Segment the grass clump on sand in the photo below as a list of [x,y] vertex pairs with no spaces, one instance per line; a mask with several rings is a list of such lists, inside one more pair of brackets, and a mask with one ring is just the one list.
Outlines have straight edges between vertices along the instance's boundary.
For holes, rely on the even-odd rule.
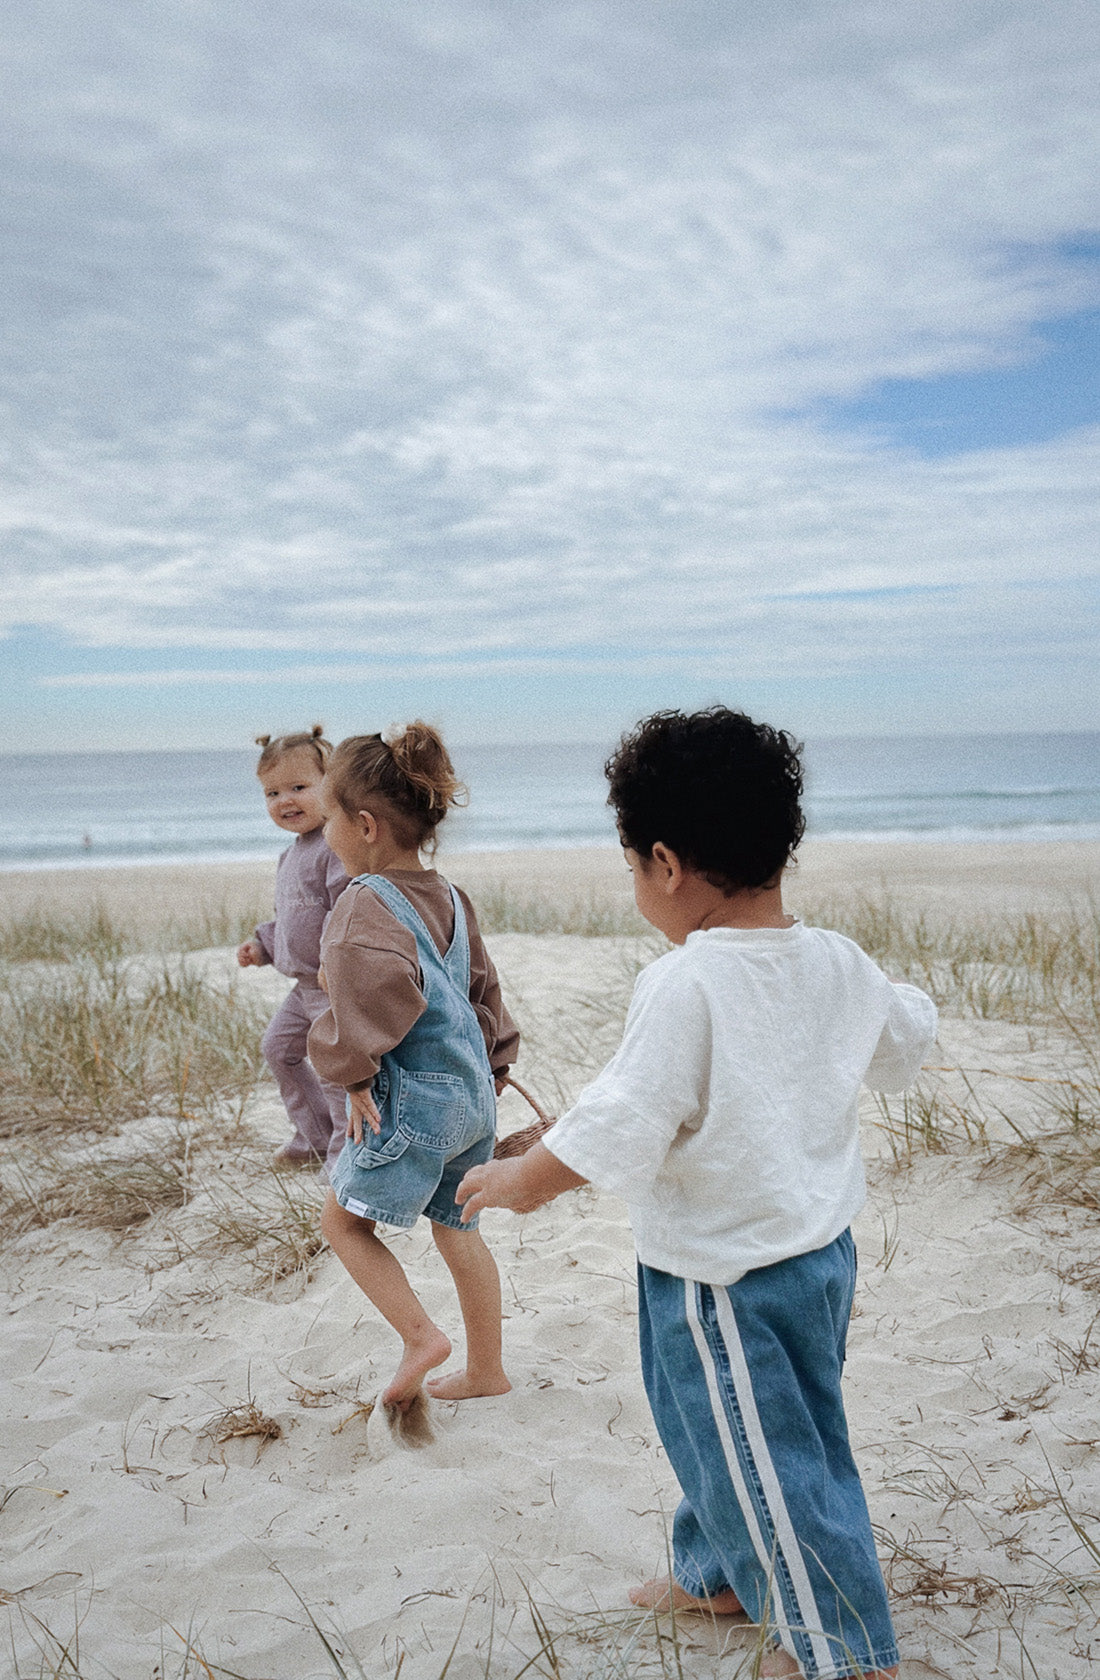
[[0,1207],[5,1231],[10,1238],[64,1219],[121,1235],[158,1213],[182,1207],[188,1200],[191,1184],[190,1146],[186,1135],[177,1129],[165,1147],[114,1157],[63,1158],[55,1151],[37,1152],[31,1167],[8,1162],[0,1186]]
[[7,964],[0,972],[0,1137],[65,1124],[68,1142],[76,1141],[72,1128],[104,1130],[153,1113],[185,1118],[231,1106],[240,1111],[260,1072],[259,1040],[267,1016],[235,988],[215,988],[181,963],[164,961],[145,973],[119,960],[76,960],[51,967]]
[[629,896],[594,890],[573,893],[559,898],[547,892],[521,893],[501,880],[477,886],[475,895],[479,925],[484,934],[519,933],[537,935],[565,934],[586,937],[635,937],[653,932],[640,916]]
[[854,940],[893,977],[907,979],[927,990],[939,1005],[981,1018],[1025,1022],[1080,1016],[1094,1020],[1100,1012],[1100,905],[1049,915],[989,916],[978,919],[942,918],[927,912],[906,912],[888,899],[856,898],[804,907],[803,920],[836,929]]
[[187,915],[157,915],[154,908],[143,906],[144,928],[139,928],[132,917],[121,922],[101,901],[93,900],[77,912],[63,912],[47,903],[36,903],[0,919],[0,962],[20,964],[33,962],[66,963],[88,960],[102,968],[138,952],[183,952],[238,944],[271,916],[271,904],[257,895],[255,902],[234,906],[226,902],[200,903]]
[[242,1254],[258,1286],[271,1287],[292,1276],[307,1281],[317,1258],[326,1247],[320,1232],[320,1216],[323,1187],[314,1175],[289,1175],[275,1171],[265,1164],[257,1173],[241,1173],[211,1190],[209,1202],[203,1209],[203,1223],[211,1234],[211,1246],[220,1251],[234,1250]]

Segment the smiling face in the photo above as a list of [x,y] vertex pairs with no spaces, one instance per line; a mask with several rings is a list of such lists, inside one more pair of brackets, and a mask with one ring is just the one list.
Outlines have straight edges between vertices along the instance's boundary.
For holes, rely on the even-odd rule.
[[297,835],[308,834],[321,827],[324,819],[320,797],[323,773],[315,754],[308,746],[290,750],[264,770],[259,777],[269,815],[277,827]]

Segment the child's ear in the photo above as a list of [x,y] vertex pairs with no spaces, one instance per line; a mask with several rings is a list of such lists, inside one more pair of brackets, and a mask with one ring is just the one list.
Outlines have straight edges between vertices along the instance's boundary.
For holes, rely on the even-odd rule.
[[656,842],[653,847],[651,857],[659,872],[658,877],[662,889],[667,893],[675,892],[683,879],[683,869],[677,854],[663,842]]
[[360,810],[357,814],[362,838],[369,843],[374,843],[379,837],[379,822],[370,811]]

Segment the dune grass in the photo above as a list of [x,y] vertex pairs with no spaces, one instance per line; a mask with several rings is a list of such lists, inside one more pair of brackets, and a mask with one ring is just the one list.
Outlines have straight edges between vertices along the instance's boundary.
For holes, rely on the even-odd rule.
[[566,934],[587,937],[634,937],[653,933],[637,912],[628,893],[612,895],[595,890],[554,897],[545,891],[525,893],[502,881],[481,884],[474,895],[479,925],[484,933],[518,933],[538,935]]
[[0,918],[0,963],[65,963],[86,960],[100,966],[115,964],[120,958],[140,952],[162,953],[191,951],[238,944],[253,933],[256,926],[272,917],[270,901],[261,895],[234,905],[225,901],[199,903],[186,915],[171,914],[157,915],[154,906],[142,905],[143,923],[140,927],[135,918],[120,919],[94,897],[80,911],[60,911],[45,901],[34,902],[20,911]]
[[[73,1170],[64,1195],[51,1184],[53,1173],[5,1172],[9,1233],[57,1218],[88,1219],[121,1236],[201,1195],[203,1204],[189,1237],[197,1247],[240,1254],[259,1288],[308,1273],[319,1251],[316,1184],[274,1175],[254,1161],[216,1181],[191,1146],[195,1123],[239,1115],[259,1073],[258,1041],[267,1014],[240,990],[212,988],[174,960],[134,965],[139,943],[107,917],[91,912],[79,924],[27,918],[0,931],[0,1125],[10,1136],[31,1126],[42,1162],[45,1138],[100,1137],[127,1119],[163,1116],[165,1145],[120,1157],[92,1155]],[[1007,1208],[1100,1212],[1100,917],[1096,913],[963,919],[907,913],[883,898],[805,909],[803,918],[846,931],[896,976],[926,987],[949,1014],[1052,1031],[1065,1045],[1073,1067],[1037,1089],[1043,1123],[1027,1128],[987,1095],[978,1076],[953,1095],[932,1079],[881,1106],[899,1170],[926,1154],[969,1155],[981,1171],[1004,1171]],[[438,1680],[475,1661],[486,1680],[552,1676],[559,1680],[752,1679],[760,1656],[752,1642],[719,1658],[695,1637],[689,1619],[560,1611],[522,1594],[493,1592],[490,1610],[456,1607],[453,1648],[439,1652]],[[1074,1508],[1052,1470],[1049,1486],[1022,1484],[1015,1512],[1023,1523],[1041,1508],[1063,1513],[1066,1542],[1026,1591],[1006,1577],[959,1568],[941,1549],[935,1526],[878,1535],[894,1598],[925,1613],[959,1608],[1004,1632],[1006,1657],[990,1673],[1040,1674],[1029,1653],[1026,1618],[1037,1605],[1061,1601],[1090,1616],[1089,1597],[1100,1590],[1100,1542],[1093,1517]],[[554,1022],[555,1055],[580,1072],[604,1056],[624,1013],[636,964],[662,948],[628,906],[575,899],[550,906],[502,890],[476,895],[487,930],[647,939],[624,950],[621,982],[597,993],[566,1022]],[[17,1599],[10,1603],[12,1672],[24,1680],[114,1680],[80,1648],[79,1618],[59,1633]],[[379,1670],[320,1612],[298,1600],[297,1622],[316,1640],[316,1672],[369,1680],[403,1680],[400,1656],[389,1672]],[[240,1679],[217,1660],[216,1637],[183,1625],[160,1632],[161,1680]],[[1100,1370],[1100,1318],[1053,1344],[1052,1382],[1071,1380]],[[903,1491],[924,1493],[936,1514],[970,1497],[959,1476],[937,1468],[896,1474]],[[234,942],[242,920],[215,927],[206,912],[191,925],[192,948]],[[1100,1290],[1100,1262],[1077,1258],[1057,1272],[1069,1284]],[[218,1427],[262,1440],[262,1414],[225,1412]],[[994,1121],[1008,1124],[1012,1137],[994,1136]]]
[[83,1130],[103,1130],[152,1113],[189,1117],[231,1104],[239,1111],[260,1073],[259,1037],[265,1022],[264,1011],[240,990],[215,988],[180,962],[164,958],[149,971],[133,970],[125,959],[75,958],[58,965],[5,964],[0,970],[0,1136],[47,1126],[73,1143]]
[[805,921],[834,928],[852,938],[895,978],[907,979],[927,990],[942,1007],[979,1018],[1023,1022],[1063,1017],[1094,1023],[1100,1013],[1100,904],[1053,914],[1004,915],[967,918],[904,910],[884,896],[807,904],[799,909]]

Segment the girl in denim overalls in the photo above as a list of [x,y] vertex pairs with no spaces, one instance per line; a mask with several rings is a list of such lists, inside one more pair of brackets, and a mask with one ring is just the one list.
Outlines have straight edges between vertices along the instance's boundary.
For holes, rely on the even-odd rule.
[[384,1405],[405,1413],[420,1395],[425,1376],[449,1357],[452,1343],[426,1313],[398,1261],[376,1234],[376,1223],[408,1228],[424,1213],[456,1286],[466,1332],[466,1368],[428,1383],[432,1397],[451,1400],[505,1393],[511,1387],[501,1362],[501,1297],[498,1270],[480,1235],[463,1222],[453,1194],[467,1169],[491,1159],[495,1132],[495,1095],[519,1044],[468,900],[420,859],[461,788],[441,739],[430,727],[415,722],[388,743],[379,736],[349,738],[334,751],[322,788],[326,840],[353,878],[330,920],[321,945],[329,1009],[310,1030],[310,1057],[322,1076],[348,1089],[347,1142],[330,1172],[321,1230],[349,1273],[404,1341],[404,1356],[381,1398]]

